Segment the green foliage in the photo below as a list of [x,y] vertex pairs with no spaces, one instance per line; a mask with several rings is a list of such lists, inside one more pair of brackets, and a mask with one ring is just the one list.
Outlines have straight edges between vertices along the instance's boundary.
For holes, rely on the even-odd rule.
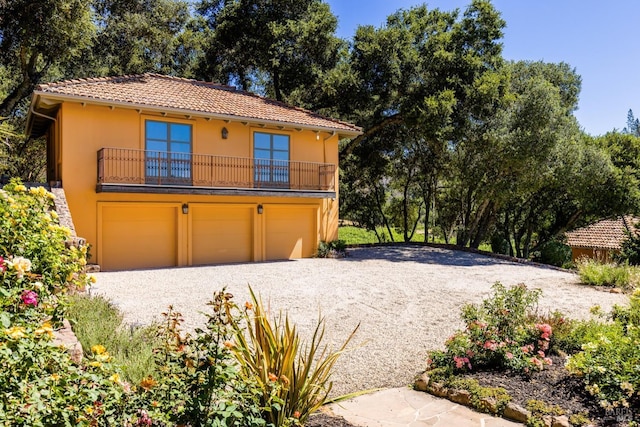
[[127,412],[123,405],[126,399],[118,374],[111,365],[109,353],[103,352],[88,360],[85,366],[78,366],[73,363],[64,349],[51,343],[51,328],[28,325],[24,327],[15,326],[6,330],[0,342],[0,392],[4,397],[0,402],[0,421],[1,425],[48,426],[73,425],[86,426],[95,425],[99,422],[103,425],[120,425]]
[[81,73],[72,69],[73,74],[123,75],[150,72],[178,75],[182,77],[189,77],[195,64],[195,56],[201,53],[201,37],[191,31],[192,19],[189,2],[180,0],[151,0],[142,2],[130,0],[94,0],[95,18],[98,24],[98,30],[95,39],[94,48],[89,56],[83,58],[80,67]]
[[636,228],[633,233],[627,231],[625,240],[622,242],[621,247],[620,253],[615,254],[615,259],[618,263],[625,264],[636,266],[640,265],[640,235],[638,235],[638,229]]
[[552,336],[552,327],[546,323],[536,323],[535,308],[540,294],[540,290],[529,290],[523,285],[514,286],[508,289],[497,282],[493,287],[493,295],[485,300],[479,305],[468,304],[462,308],[462,316],[467,328],[455,333],[445,343],[446,350],[430,352],[428,364],[432,367],[448,366],[455,372],[462,372],[486,368],[491,369],[508,369],[518,372],[526,373],[536,370],[543,369],[544,365],[551,364],[551,359],[547,358]]
[[596,286],[612,286],[627,289],[633,288],[637,283],[639,271],[637,267],[631,267],[625,264],[603,263],[589,259],[583,259],[577,263],[578,271],[581,282],[584,284]]
[[358,326],[337,351],[332,351],[322,343],[324,336],[324,318],[319,319],[310,342],[303,345],[295,326],[291,325],[287,315],[270,320],[262,302],[251,290],[252,303],[247,303],[245,312],[246,332],[240,328],[237,322],[233,324],[235,328],[233,352],[239,364],[243,376],[248,379],[255,379],[262,392],[261,405],[267,405],[270,401],[272,409],[265,414],[267,421],[275,426],[288,425],[293,419],[304,424],[310,415],[324,404],[332,387],[330,376],[334,365],[358,329]]
[[531,427],[543,427],[547,425],[542,417],[549,416],[555,416],[564,415],[565,411],[560,407],[556,405],[549,405],[541,400],[532,399],[527,402],[526,409],[531,412],[531,416],[527,420],[526,426]]
[[[57,64],[62,64],[80,56],[91,44],[95,29],[91,17],[90,0],[46,0],[34,2],[27,0],[14,0],[0,3],[0,63],[10,72],[12,77],[7,95],[0,99],[0,116],[11,116],[22,100],[28,97],[43,77]],[[49,25],[54,21],[56,25]]]
[[329,71],[335,67],[345,43],[335,36],[337,18],[331,13],[329,5],[319,0],[302,0],[294,2],[279,0],[264,2],[249,0],[234,1],[210,0],[201,0],[196,7],[206,21],[208,32],[205,55],[201,62],[200,77],[241,85],[245,89],[264,94],[281,101],[287,101],[309,107],[316,104],[323,94],[321,84]]
[[231,294],[224,290],[215,293],[212,301],[208,303],[213,312],[207,315],[206,329],[196,329],[196,335],[192,336],[181,331],[182,315],[171,308],[165,313],[159,336],[161,343],[155,350],[156,375],[147,377],[140,382],[137,406],[145,408],[151,418],[175,425],[210,426],[230,425],[247,426],[265,426],[264,413],[273,410],[271,400],[267,399],[259,406],[260,390],[252,377],[244,378],[240,376],[230,349],[230,341],[239,327],[239,310],[233,302]]
[[640,361],[640,290],[636,290],[631,297],[629,307],[615,307],[612,317],[613,322],[599,324],[585,336],[580,352],[570,357],[567,363],[567,369],[574,374],[582,377],[586,385],[586,390],[597,399],[601,407],[608,409],[619,407],[625,407],[637,408],[640,404],[640,372],[638,368]]
[[[507,405],[511,401],[511,397],[505,389],[500,387],[482,387],[475,379],[459,378],[451,375],[444,383],[445,386],[451,388],[459,390],[467,390],[470,394],[470,402],[472,406],[479,411],[489,413],[502,414]],[[495,403],[495,411],[491,406],[487,404],[487,399],[492,399]]]
[[534,260],[541,263],[562,267],[571,263],[571,248],[564,243],[556,240],[552,240],[541,245],[534,255]]
[[149,375],[155,375],[154,355],[153,350],[157,345],[156,332],[158,326],[139,327],[124,325],[122,314],[108,301],[100,296],[92,296],[77,294],[69,297],[69,306],[67,312],[67,317],[72,324],[74,332],[84,349],[88,352],[93,346],[102,345],[109,349],[115,365],[119,367],[123,375],[123,379],[131,383],[136,384]]
[[322,258],[341,258],[346,256],[346,251],[347,245],[344,240],[336,240],[328,242],[322,241],[318,244],[317,257]]
[[592,423],[588,416],[588,413],[579,413],[575,414],[571,414],[569,417],[569,423],[573,426],[582,426],[591,425]]
[[90,279],[82,272],[86,261],[86,247],[79,248],[71,247],[66,249],[65,242],[70,237],[70,230],[59,225],[55,211],[51,211],[53,195],[41,187],[28,189],[17,180],[13,180],[0,191],[0,277],[2,281],[0,305],[0,324],[5,327],[18,324],[22,325],[32,322],[38,323],[48,319],[56,323],[61,319],[65,306],[63,302],[66,292],[71,288],[84,289]]

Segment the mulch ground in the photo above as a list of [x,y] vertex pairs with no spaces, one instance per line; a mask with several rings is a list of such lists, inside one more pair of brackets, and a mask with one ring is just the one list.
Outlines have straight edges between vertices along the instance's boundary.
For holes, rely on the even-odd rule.
[[[620,427],[627,426],[629,421],[640,421],[640,410],[628,409],[615,412],[607,412],[600,407],[595,399],[587,393],[581,380],[571,376],[564,367],[564,359],[554,355],[552,365],[545,367],[544,371],[533,373],[530,377],[510,374],[502,371],[491,371],[475,372],[464,376],[475,379],[483,386],[490,387],[501,387],[507,390],[513,402],[523,407],[527,407],[527,402],[532,399],[540,400],[551,406],[556,405],[563,409],[567,415],[582,413],[586,413],[596,426],[605,426]],[[311,416],[305,427],[356,427],[341,417],[336,417],[320,412]]]
[[[633,416],[633,410],[606,411],[599,406],[597,401],[585,389],[584,384],[581,380],[570,375],[564,367],[565,359],[555,355],[552,366],[546,366],[544,370],[534,373],[529,377],[497,371],[476,372],[465,376],[476,379],[482,386],[501,387],[507,390],[513,402],[525,408],[528,401],[534,399],[542,401],[549,405],[556,405],[563,409],[567,415],[582,413],[588,413],[588,417],[598,426],[626,426]],[[640,413],[636,413],[636,419],[640,417]]]

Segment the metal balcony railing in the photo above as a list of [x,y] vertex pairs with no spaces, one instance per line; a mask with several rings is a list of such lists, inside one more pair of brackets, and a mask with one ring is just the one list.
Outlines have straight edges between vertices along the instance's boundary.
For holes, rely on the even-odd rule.
[[282,190],[335,191],[335,172],[336,168],[335,164],[217,156],[211,155],[114,148],[103,148],[98,151],[98,184],[172,186],[179,186],[207,188],[274,189]]

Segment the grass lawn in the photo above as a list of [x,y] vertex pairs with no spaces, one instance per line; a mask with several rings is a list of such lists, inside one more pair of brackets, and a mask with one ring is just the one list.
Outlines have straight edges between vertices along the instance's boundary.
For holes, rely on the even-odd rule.
[[[353,226],[340,226],[338,233],[339,239],[345,241],[347,245],[360,244],[368,244],[379,243],[374,232],[361,228]],[[413,236],[412,242],[424,242],[424,235],[419,228]],[[392,229],[394,241],[399,243],[404,242],[404,238],[401,232]],[[384,228],[379,228],[378,232],[383,238],[383,242],[390,242],[388,231]],[[429,243],[439,243],[443,244],[446,242],[440,237],[436,237],[434,242],[431,235],[429,238]],[[490,244],[484,243],[480,245],[479,249],[485,251],[491,251]]]

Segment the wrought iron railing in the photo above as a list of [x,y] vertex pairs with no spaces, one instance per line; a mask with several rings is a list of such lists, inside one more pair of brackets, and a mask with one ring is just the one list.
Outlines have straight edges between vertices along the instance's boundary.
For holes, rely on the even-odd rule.
[[335,164],[232,157],[197,154],[163,152],[159,151],[111,148],[104,148],[98,151],[98,184],[188,186],[210,188],[282,189],[316,191],[335,191]]

